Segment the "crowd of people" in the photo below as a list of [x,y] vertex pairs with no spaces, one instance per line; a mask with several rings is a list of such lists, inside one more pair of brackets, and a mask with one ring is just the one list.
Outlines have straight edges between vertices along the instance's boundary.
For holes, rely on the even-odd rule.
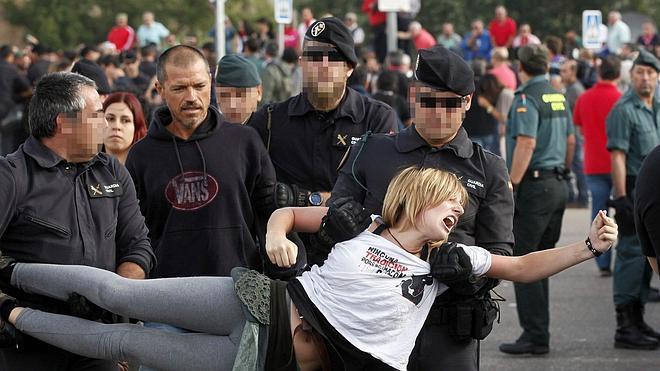
[[[269,20],[226,22],[226,49],[219,60],[213,42],[199,43],[195,37],[177,38],[147,10],[136,33],[125,14],[118,14],[105,42],[57,52],[33,39],[26,48],[0,46],[0,155],[0,269],[1,369],[115,370],[127,361],[147,369],[341,369],[478,370],[479,342],[490,333],[498,310],[490,291],[503,279],[513,280],[522,335],[499,349],[506,354],[544,354],[550,351],[548,276],[594,256],[600,276],[612,278],[616,320],[615,347],[650,350],[660,347],[660,334],[644,321],[645,303],[659,299],[649,284],[656,261],[653,167],[660,138],[660,41],[653,23],[647,20],[636,43],[618,11],[612,11],[600,31],[602,48],[584,49],[576,32],[538,38],[529,24],[512,19],[504,6],[496,6],[491,22],[475,19],[462,37],[448,21],[435,37],[415,19],[420,5],[398,14],[398,50],[387,52],[385,18],[374,0],[364,0],[361,9],[369,24],[363,28],[352,11],[339,18],[302,9],[301,22],[284,26],[284,50],[280,50]],[[590,207],[592,223],[587,240],[556,249],[566,207]],[[143,325],[115,324],[118,315],[142,321]],[[615,209],[614,220],[604,210]]]

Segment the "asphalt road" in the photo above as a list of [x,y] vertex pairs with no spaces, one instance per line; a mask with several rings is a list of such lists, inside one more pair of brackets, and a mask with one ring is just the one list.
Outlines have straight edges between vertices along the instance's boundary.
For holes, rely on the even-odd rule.
[[[612,278],[600,278],[594,261],[588,261],[550,278],[550,299],[551,303],[550,316],[550,354],[542,356],[513,356],[502,353],[497,349],[500,343],[514,341],[521,333],[515,308],[516,302],[512,283],[504,282],[495,290],[507,300],[501,304],[501,322],[495,325],[493,331],[481,345],[481,370],[491,371],[502,370],[531,370],[535,371],[556,370],[602,371],[611,370],[635,371],[640,370],[660,370],[660,350],[650,351],[639,351],[615,349],[612,344],[616,326],[614,307],[612,301]],[[562,233],[558,246],[584,239],[588,230],[590,212],[586,209],[568,209],[564,216]],[[656,329],[660,331],[660,303],[649,303],[646,307],[646,322]],[[651,286],[660,287],[660,281],[656,274],[652,280]]]

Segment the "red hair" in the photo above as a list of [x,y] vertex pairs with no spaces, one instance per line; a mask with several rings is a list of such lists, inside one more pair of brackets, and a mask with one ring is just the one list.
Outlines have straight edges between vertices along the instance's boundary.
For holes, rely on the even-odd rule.
[[117,92],[109,95],[103,103],[103,110],[105,111],[109,105],[116,103],[125,103],[133,114],[134,128],[134,134],[132,144],[146,136],[147,130],[146,122],[141,104],[134,94],[125,92]]

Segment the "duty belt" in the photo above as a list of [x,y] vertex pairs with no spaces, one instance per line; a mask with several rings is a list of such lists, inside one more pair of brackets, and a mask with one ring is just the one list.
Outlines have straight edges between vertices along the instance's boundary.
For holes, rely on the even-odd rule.
[[545,179],[555,177],[560,180],[566,179],[568,176],[568,171],[565,169],[560,167],[556,167],[551,169],[529,169],[524,175],[523,179]]

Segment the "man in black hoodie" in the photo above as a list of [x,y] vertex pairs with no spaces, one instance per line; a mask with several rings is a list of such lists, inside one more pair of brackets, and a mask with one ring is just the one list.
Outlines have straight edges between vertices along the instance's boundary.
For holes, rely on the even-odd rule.
[[259,222],[266,219],[273,208],[258,201],[259,194],[271,194],[276,174],[257,132],[248,127],[226,123],[217,109],[210,105],[211,78],[208,64],[202,53],[195,48],[181,45],[169,49],[159,58],[156,88],[168,106],[156,109],[146,137],[134,145],[128,156],[126,165],[134,180],[140,205],[159,264],[151,274],[152,278],[191,276],[228,276],[233,267],[241,266],[262,270],[262,263],[256,243]]

